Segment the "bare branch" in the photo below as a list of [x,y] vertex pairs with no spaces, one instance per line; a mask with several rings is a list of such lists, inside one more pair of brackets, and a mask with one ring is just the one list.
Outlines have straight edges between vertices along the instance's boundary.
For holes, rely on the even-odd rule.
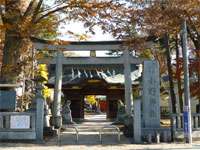
[[3,9],[1,5],[0,7],[0,15],[2,18],[3,14]]
[[30,2],[28,7],[25,12],[23,16],[23,19],[27,17],[31,12],[31,11],[33,8],[33,4],[34,4],[36,0],[31,0],[31,2]]
[[38,23],[39,22],[44,18],[54,13],[62,10],[69,7],[70,6],[66,5],[62,7],[60,7],[58,8],[51,11],[50,11],[42,16],[35,20],[34,23]]
[[43,0],[40,0],[38,3],[38,4],[34,11],[32,19],[32,22],[34,22],[39,12],[43,2]]
[[0,16],[3,23],[5,19],[5,15],[3,13],[2,8],[0,8]]
[[49,11],[50,11],[57,8],[65,3],[66,2],[61,2],[63,3],[60,3],[49,8],[43,9],[45,10],[40,10],[39,14],[40,13],[43,13]]

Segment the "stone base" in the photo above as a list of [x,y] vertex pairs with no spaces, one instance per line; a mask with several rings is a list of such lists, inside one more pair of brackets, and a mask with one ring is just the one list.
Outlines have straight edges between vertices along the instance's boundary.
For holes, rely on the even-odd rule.
[[56,136],[57,135],[57,131],[51,127],[44,127],[44,131],[43,134],[45,137],[50,136]]
[[159,127],[161,128],[142,128],[142,137],[143,141],[148,142],[149,140],[147,139],[151,138],[151,140],[154,144],[156,141],[156,134],[158,134],[159,132],[160,138],[160,142],[171,142],[171,132],[170,128],[165,128]]
[[133,125],[131,126],[127,126],[125,125],[123,132],[123,134],[127,137],[133,137]]
[[57,129],[61,127],[62,125],[62,117],[60,116],[52,116],[50,120],[52,125]]
[[126,137],[133,137],[133,117],[131,116],[126,116],[124,119],[124,128],[123,132]]

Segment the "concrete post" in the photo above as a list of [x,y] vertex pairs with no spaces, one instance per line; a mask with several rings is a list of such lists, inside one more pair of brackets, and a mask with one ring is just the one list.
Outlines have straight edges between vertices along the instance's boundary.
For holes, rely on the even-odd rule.
[[152,142],[152,134],[150,132],[147,136],[147,141],[150,145]]
[[163,142],[168,142],[168,135],[167,131],[164,131],[163,134]]
[[132,87],[131,71],[131,67],[129,59],[130,55],[129,54],[129,50],[124,50],[123,54],[124,60],[124,70],[125,86],[125,97],[126,113],[129,115],[131,115],[131,111],[133,103]]
[[141,143],[141,100],[139,99],[135,100],[134,101],[134,116],[133,127],[134,135],[133,133],[134,137],[133,135],[134,139],[134,143]]
[[0,129],[3,128],[3,116],[0,116]]
[[43,100],[42,96],[37,95],[36,98],[36,139],[38,143],[39,141],[39,143],[43,141],[43,128],[44,120],[43,122],[44,118],[44,98]]
[[61,92],[62,88],[62,63],[63,53],[60,51],[57,52],[56,63],[56,75],[55,82],[54,93],[53,110],[53,117],[52,115],[53,125],[57,128],[59,128],[60,127],[62,123],[61,110],[61,98],[62,90]]
[[160,133],[156,133],[156,143],[159,144],[160,142]]

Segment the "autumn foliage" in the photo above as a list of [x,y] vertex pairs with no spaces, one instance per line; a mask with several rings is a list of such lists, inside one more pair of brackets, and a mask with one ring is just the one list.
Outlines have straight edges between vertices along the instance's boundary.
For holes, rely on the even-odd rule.
[[3,56],[1,72],[1,82],[15,82],[22,69],[22,67],[28,65],[33,58],[33,54],[31,44],[31,37],[38,37],[43,38],[50,37],[56,33],[57,27],[59,23],[66,22],[73,20],[77,20],[85,22],[85,26],[92,32],[92,26],[95,24],[91,24],[91,20],[96,19],[103,18],[107,18],[111,17],[111,12],[117,9],[120,4],[113,1],[99,1],[93,0],[89,1],[81,0],[71,0],[67,1],[63,0],[57,0],[49,2],[44,0],[1,0],[1,11],[0,13],[2,22],[1,23],[1,34],[3,34],[1,40],[3,44]]

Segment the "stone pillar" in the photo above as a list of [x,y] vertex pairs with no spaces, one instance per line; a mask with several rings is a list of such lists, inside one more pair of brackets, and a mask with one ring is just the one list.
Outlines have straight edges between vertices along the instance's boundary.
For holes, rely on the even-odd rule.
[[35,123],[36,127],[36,138],[37,142],[41,143],[43,140],[43,135],[44,119],[44,99],[41,92],[42,92],[42,85],[39,85],[35,88],[37,89],[36,93],[37,91],[35,99],[36,105],[36,125]]
[[143,81],[143,104],[143,117],[144,127],[147,128],[159,128],[160,126],[160,82],[159,77],[160,79],[159,70],[159,65],[157,61],[144,61]]
[[135,100],[134,101],[134,113],[133,130],[134,128],[133,132],[134,130],[133,136],[134,134],[133,138],[134,136],[134,141],[132,142],[137,143],[141,143],[141,100],[139,99]]
[[62,86],[62,61],[63,55],[62,51],[58,51],[57,53],[56,62],[56,76],[55,81],[54,92],[53,109],[53,114],[52,118],[53,124],[56,128],[59,128],[60,127],[62,123],[61,108],[61,102]]
[[126,113],[129,115],[131,115],[131,111],[133,103],[132,87],[131,71],[131,65],[129,59],[130,55],[129,54],[129,50],[124,50],[123,56],[124,58],[124,70],[125,86],[125,97]]

